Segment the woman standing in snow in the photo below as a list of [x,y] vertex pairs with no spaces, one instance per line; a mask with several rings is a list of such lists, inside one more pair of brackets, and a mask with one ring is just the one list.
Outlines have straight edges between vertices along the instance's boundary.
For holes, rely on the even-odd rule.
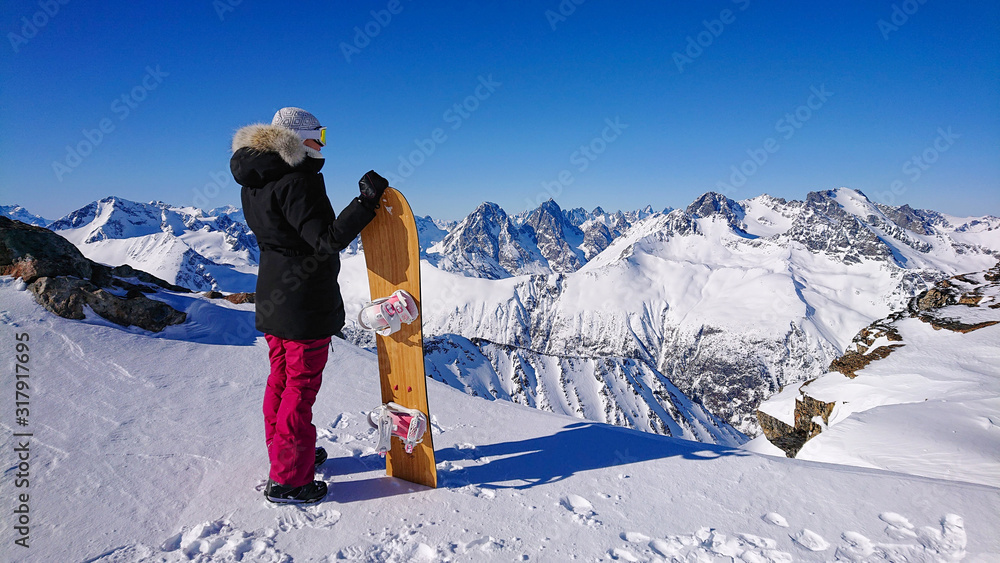
[[316,447],[316,430],[312,423],[312,410],[321,382],[331,336],[338,334],[345,322],[344,306],[337,279],[340,270],[339,251],[347,246],[375,216],[375,210],[388,181],[371,170],[359,180],[360,194],[338,216],[333,212],[320,171],[324,163],[325,129],[311,112],[288,106],[276,112],[271,124],[252,124],[237,130],[232,143],[231,172],[242,188],[241,199],[247,223],[256,236],[261,251],[256,294],[256,328],[264,333],[269,347],[270,371],[263,403],[266,441],[270,460],[270,472],[264,495],[271,502],[294,503],[317,502],[326,496],[327,484],[315,478],[315,467],[327,459],[325,450]]

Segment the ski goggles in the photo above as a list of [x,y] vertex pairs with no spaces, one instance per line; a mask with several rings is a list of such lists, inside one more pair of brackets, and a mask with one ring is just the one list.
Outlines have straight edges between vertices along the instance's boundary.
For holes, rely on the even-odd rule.
[[321,127],[311,130],[297,130],[296,132],[303,140],[312,139],[318,142],[322,146],[326,146],[326,127]]

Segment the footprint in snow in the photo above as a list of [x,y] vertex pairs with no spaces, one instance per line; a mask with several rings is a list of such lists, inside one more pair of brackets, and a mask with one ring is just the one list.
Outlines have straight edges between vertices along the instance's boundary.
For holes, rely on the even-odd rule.
[[643,534],[636,532],[624,532],[619,535],[623,540],[629,543],[644,544],[648,544],[651,538]]
[[206,522],[172,536],[161,545],[161,552],[174,553],[188,560],[203,561],[256,561],[267,563],[284,561],[288,558],[273,547],[273,538],[235,529],[227,519],[213,522]]
[[885,522],[889,525],[886,529],[886,534],[893,539],[898,540],[907,540],[914,539],[918,536],[914,531],[914,527],[907,518],[897,513],[891,512],[886,512],[879,515],[879,519]]
[[352,418],[352,414],[344,412],[338,415],[331,424],[331,428],[336,429],[344,427],[350,426],[350,421]]
[[808,529],[803,529],[795,534],[790,536],[793,541],[799,546],[814,552],[827,550],[830,546],[828,542],[818,534]]
[[649,549],[655,554],[668,560],[685,561],[708,561],[723,560],[768,563],[787,563],[794,560],[790,554],[777,550],[778,541],[741,532],[738,536],[731,536],[709,527],[702,527],[693,534],[683,535],[673,535],[663,539],[653,539],[648,544]]
[[491,535],[473,540],[461,546],[462,547],[455,552],[464,554],[476,551],[484,553],[496,553],[503,550],[505,546],[505,541],[495,539]]
[[446,481],[447,486],[452,487],[456,487],[459,492],[478,498],[488,500],[493,500],[496,496],[496,492],[491,489],[483,489],[477,486],[467,483],[463,484],[458,481],[460,480],[450,479]]
[[333,509],[320,506],[314,506],[304,507],[292,505],[285,508],[278,517],[278,528],[284,532],[302,528],[306,526],[317,529],[330,528],[340,520],[341,513]]
[[746,543],[748,545],[755,548],[774,549],[777,547],[777,542],[773,539],[760,537],[752,534],[744,533],[739,534],[739,539]]
[[918,529],[904,516],[893,512],[886,512],[879,515],[880,519],[888,525],[885,531],[886,535],[897,543],[877,543],[856,532],[845,532],[842,537],[845,543],[836,550],[845,559],[853,561],[867,561],[874,555],[893,561],[936,561],[955,562],[960,561],[966,557],[967,536],[962,517],[954,514],[948,514],[941,518],[937,527],[925,526]]
[[838,557],[852,561],[863,561],[875,554],[875,546],[871,540],[865,536],[857,532],[847,531],[842,534],[845,545],[839,546],[837,550]]
[[464,468],[460,466],[449,460],[447,460],[437,464],[437,472],[447,472],[462,471]]
[[770,512],[762,516],[762,519],[765,521],[778,526],[787,528],[789,525],[786,519],[781,515],[774,512]]
[[560,504],[565,508],[577,514],[593,514],[593,505],[586,498],[574,494],[570,494],[560,500]]
[[573,494],[569,494],[560,500],[560,505],[571,512],[575,522],[582,524],[590,525],[601,524],[596,518],[597,515],[591,502],[583,497]]
[[609,556],[614,560],[619,560],[631,562],[639,562],[640,558],[633,553],[627,549],[621,548],[614,548],[609,551]]
[[440,425],[438,420],[436,416],[432,414],[431,417],[430,422],[432,430],[435,435],[440,435],[445,433],[448,431]]

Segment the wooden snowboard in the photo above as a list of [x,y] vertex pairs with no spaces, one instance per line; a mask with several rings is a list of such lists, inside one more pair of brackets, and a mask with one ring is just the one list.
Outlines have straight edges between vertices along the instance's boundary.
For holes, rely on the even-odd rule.
[[[417,444],[411,455],[405,452],[402,441],[394,436],[391,441],[391,450],[387,454],[387,475],[434,488],[437,484],[436,467],[426,389],[423,351],[422,315],[412,323],[402,325],[401,330],[384,337],[376,333],[382,403],[394,402],[404,407],[419,410],[427,416],[428,426],[421,443]],[[361,233],[372,300],[387,297],[400,288],[407,291],[415,300],[421,312],[421,299],[419,269],[419,247],[415,219],[405,198],[395,188],[388,188],[383,195],[375,217]]]

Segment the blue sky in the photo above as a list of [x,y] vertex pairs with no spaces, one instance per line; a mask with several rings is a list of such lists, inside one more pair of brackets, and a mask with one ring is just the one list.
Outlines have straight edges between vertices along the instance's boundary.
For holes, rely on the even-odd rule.
[[808,3],[725,0],[698,2],[611,2],[607,0],[516,2],[264,2],[257,0],[86,3],[72,0],[5,1],[1,23],[7,40],[0,50],[0,204],[18,204],[53,219],[107,195],[207,208],[239,202],[238,188],[228,172],[229,142],[236,127],[269,119],[280,106],[304,106],[330,128],[324,175],[333,206],[339,210],[357,193],[356,180],[369,168],[381,172],[406,194],[417,213],[458,220],[486,200],[516,213],[554,196],[560,206],[615,209],[682,207],[710,189],[740,200],[764,193],[801,200],[807,192],[844,186],[861,190],[874,200],[965,215],[1000,214],[1000,7],[997,3],[927,0]]

